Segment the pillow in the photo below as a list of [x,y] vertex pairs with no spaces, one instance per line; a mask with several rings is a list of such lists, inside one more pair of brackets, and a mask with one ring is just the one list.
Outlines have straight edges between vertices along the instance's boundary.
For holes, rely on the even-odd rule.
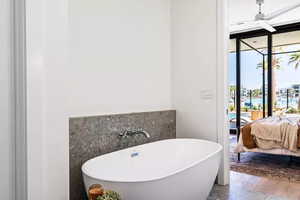
[[252,123],[250,123],[246,125],[241,129],[242,134],[241,132],[242,136],[243,144],[246,148],[250,149],[257,148],[257,146],[255,142],[254,138],[251,134],[251,127]]

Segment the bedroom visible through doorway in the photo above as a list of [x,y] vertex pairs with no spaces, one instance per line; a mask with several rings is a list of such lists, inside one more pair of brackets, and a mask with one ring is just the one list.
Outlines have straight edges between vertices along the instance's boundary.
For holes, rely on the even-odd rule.
[[[289,149],[273,146],[269,148],[260,144],[258,145],[254,143],[258,141],[257,135],[252,135],[251,124],[261,121],[264,122],[268,120],[273,122],[284,123],[283,119],[292,124],[299,125],[300,115],[300,97],[299,93],[300,83],[300,24],[297,23],[278,27],[276,33],[271,33],[263,30],[234,34],[231,35],[229,54],[229,100],[230,140],[230,156],[231,170],[238,172],[261,177],[269,177],[281,181],[286,181],[294,183],[300,183],[300,130],[298,133],[298,149],[292,151]],[[250,146],[245,145],[247,133],[252,138],[255,149]]]

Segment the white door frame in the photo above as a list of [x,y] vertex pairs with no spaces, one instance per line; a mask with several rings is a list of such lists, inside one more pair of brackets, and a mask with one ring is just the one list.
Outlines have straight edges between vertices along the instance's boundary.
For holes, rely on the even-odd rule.
[[1,105],[0,106],[0,139],[1,145],[0,149],[1,157],[1,162],[0,172],[1,176],[0,185],[0,198],[3,199],[14,200],[15,198],[14,190],[15,184],[15,172],[14,168],[15,164],[15,147],[14,124],[13,126],[14,118],[14,103],[12,102],[13,98],[13,78],[12,55],[12,25],[11,21],[12,17],[12,5],[10,0],[1,0],[0,7],[0,64],[0,89],[1,93],[0,98]]
[[12,96],[13,102],[12,107],[13,115],[13,123],[12,123],[15,141],[15,168],[14,180],[15,182],[15,200],[27,200],[28,196],[27,191],[27,144],[26,140],[27,136],[26,127],[26,29],[25,0],[12,0],[11,11],[12,15],[11,16],[12,31],[13,35],[11,43],[12,45],[12,80],[13,92]]
[[229,22],[228,15],[228,0],[217,0],[217,128],[218,142],[222,145],[224,149],[222,157],[221,164],[218,176],[218,184],[225,185],[229,184],[230,179],[229,150],[229,138],[228,109],[228,104],[227,100],[228,94],[228,49],[229,36],[228,23]]

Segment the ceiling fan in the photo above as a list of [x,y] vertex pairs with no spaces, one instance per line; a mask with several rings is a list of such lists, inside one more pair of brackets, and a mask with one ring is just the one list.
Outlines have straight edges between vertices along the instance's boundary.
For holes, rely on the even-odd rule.
[[276,30],[268,21],[273,19],[294,9],[300,7],[300,2],[296,4],[283,8],[268,14],[264,14],[262,11],[262,5],[264,4],[264,0],[256,0],[256,4],[257,3],[259,7],[259,11],[257,15],[255,16],[254,21],[245,21],[234,24],[236,26],[245,25],[248,27],[254,27],[252,28],[260,27],[269,31],[270,32],[275,32]]

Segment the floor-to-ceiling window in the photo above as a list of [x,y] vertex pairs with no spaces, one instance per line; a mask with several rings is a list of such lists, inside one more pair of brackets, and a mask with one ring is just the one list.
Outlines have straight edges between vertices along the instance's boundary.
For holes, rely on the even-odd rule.
[[236,34],[231,36],[229,62],[229,77],[230,83],[229,106],[231,125],[232,129],[235,123],[235,129],[239,132],[241,126],[249,122],[268,116],[285,114],[289,115],[293,114],[297,116],[300,112],[300,103],[299,99],[300,91],[300,24],[294,24],[277,27],[277,32],[272,33],[262,30]]
[[234,133],[236,129],[236,85],[236,47],[235,43],[236,41],[237,40],[234,39],[230,40],[230,47],[228,63],[229,69],[228,77],[229,83],[228,105],[230,125],[230,129],[232,133]]
[[290,115],[299,115],[300,109],[299,93],[300,85],[300,31],[293,31],[291,32],[281,33],[273,35],[273,74],[272,72],[273,80],[273,110],[273,115],[279,115],[283,113]]

